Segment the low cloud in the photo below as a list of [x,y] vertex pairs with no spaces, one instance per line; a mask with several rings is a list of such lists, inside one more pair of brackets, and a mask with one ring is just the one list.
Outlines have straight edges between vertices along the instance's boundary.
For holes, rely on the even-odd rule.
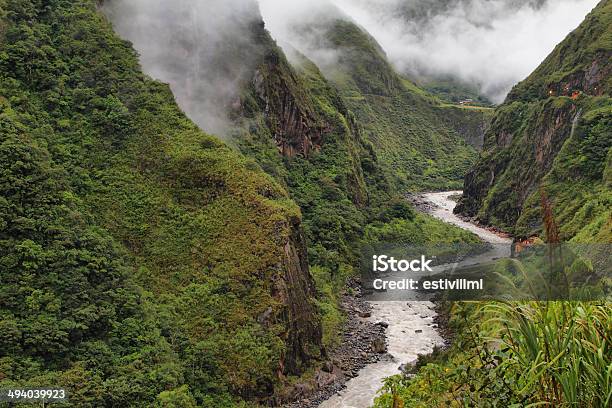
[[597,4],[597,0],[415,0],[296,0],[289,2],[278,0],[259,0],[265,21],[275,38],[288,42],[316,61],[316,52],[330,53],[329,49],[316,50],[310,40],[297,38],[290,28],[311,18],[344,14],[366,29],[381,45],[399,71],[417,78],[430,77],[454,77],[477,88],[495,102],[501,102],[512,86],[529,75],[567,34],[577,27],[591,9]]
[[[596,4],[596,0],[294,0],[106,0],[103,9],[119,34],[132,42],[139,53],[144,71],[153,77],[170,84],[178,103],[188,116],[203,129],[224,137],[231,126],[227,114],[230,106],[237,102],[243,84],[250,80],[263,52],[252,31],[253,24],[259,24],[262,14],[268,28],[281,45],[286,43],[315,61],[324,71],[338,63],[338,52],[325,44],[325,19],[352,19],[376,38],[399,71],[414,77],[451,76],[473,85],[496,102],[502,101],[511,86],[527,76],[564,37],[581,22],[584,17]],[[313,27],[307,34],[295,27]]]
[[251,79],[255,63],[262,52],[251,31],[252,25],[262,20],[255,0],[109,0],[104,3],[103,10],[112,22],[115,29],[122,37],[132,42],[140,57],[140,61],[144,71],[155,79],[169,83],[179,105],[192,120],[205,130],[224,137],[230,125],[227,117],[228,107],[237,101],[242,83]]
[[266,27],[284,50],[288,58],[295,63],[299,62],[300,58],[293,58],[297,55],[295,51],[305,55],[325,71],[327,67],[332,67],[338,63],[339,55],[338,50],[332,48],[326,40],[327,28],[326,22],[336,19],[351,19],[348,15],[343,12],[329,0],[300,0],[288,2],[283,0],[258,0]]

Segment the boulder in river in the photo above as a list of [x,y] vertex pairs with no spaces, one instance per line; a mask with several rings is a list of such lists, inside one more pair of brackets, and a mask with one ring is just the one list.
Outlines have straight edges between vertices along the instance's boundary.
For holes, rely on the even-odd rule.
[[377,353],[381,354],[386,352],[387,347],[386,346],[385,340],[382,338],[377,338],[372,341],[371,346],[372,350],[376,353]]

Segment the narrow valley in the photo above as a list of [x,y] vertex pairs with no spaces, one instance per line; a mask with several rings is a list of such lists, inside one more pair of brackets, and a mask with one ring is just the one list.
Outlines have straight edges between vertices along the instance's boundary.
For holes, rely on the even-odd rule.
[[612,73],[612,0],[97,0],[0,0],[0,406],[20,406],[32,403],[70,408],[400,408],[454,406],[534,406],[604,408],[612,406]]

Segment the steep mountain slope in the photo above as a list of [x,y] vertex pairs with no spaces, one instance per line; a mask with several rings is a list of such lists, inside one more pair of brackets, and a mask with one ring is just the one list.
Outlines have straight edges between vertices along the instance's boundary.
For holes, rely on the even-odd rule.
[[286,185],[305,215],[305,228],[311,247],[311,262],[337,270],[341,263],[354,263],[358,256],[356,243],[360,238],[363,228],[379,210],[382,203],[389,202],[391,195],[389,184],[382,173],[374,150],[362,137],[359,127],[334,88],[328,84],[314,64],[304,58],[300,70],[294,70],[287,61],[284,54],[266,33],[265,46],[268,52],[254,74],[254,78],[245,89],[234,135],[243,152],[257,159],[262,166]]
[[447,108],[437,99],[401,77],[395,72],[387,60],[383,50],[370,35],[337,11],[332,10],[305,21],[294,28],[294,35],[300,43],[309,44],[304,52],[318,62],[323,73],[338,89],[348,108],[354,112],[357,120],[364,128],[364,137],[371,141],[393,186],[399,190],[412,189],[457,187],[463,175],[472,163],[476,154],[475,149],[467,144],[466,140],[478,147],[482,139],[487,118],[486,110],[465,110],[452,107]]
[[463,197],[456,211],[468,216],[476,216],[482,222],[495,225],[512,231],[519,236],[527,236],[541,232],[541,203],[550,200],[560,231],[560,239],[568,239],[578,235],[580,239],[609,240],[612,192],[611,188],[612,102],[610,97],[612,61],[612,1],[603,0],[580,26],[561,43],[533,74],[514,88],[503,105],[498,108],[486,137],[485,148],[478,163],[466,177]]
[[[305,61],[304,69],[298,72],[292,68],[265,28],[254,2],[236,1],[219,1],[205,4],[196,2],[161,2],[152,8],[144,2],[128,2],[119,0],[107,3],[105,8],[119,32],[134,43],[140,53],[144,69],[170,83],[180,105],[206,129],[209,100],[219,104],[217,123],[225,122],[224,133],[227,140],[246,155],[255,159],[262,168],[286,188],[302,210],[309,258],[320,287],[333,285],[339,290],[344,290],[344,280],[353,270],[359,256],[359,245],[365,226],[376,219],[386,206],[392,203],[389,185],[379,168],[374,150],[362,138],[357,124],[334,89],[325,80],[313,64]],[[331,313],[322,315],[327,328],[326,340],[337,331],[328,325],[341,319],[334,307],[334,295],[322,299]],[[212,16],[205,11],[211,7],[219,10],[239,8],[242,12]],[[223,84],[209,82],[210,76],[222,78]],[[160,46],[152,50],[148,45],[151,39]],[[215,46],[220,36],[223,46]],[[222,88],[228,92],[221,93],[216,90]]]
[[0,386],[65,386],[71,389],[71,406],[164,406],[180,400],[183,406],[232,406],[237,399],[269,398],[282,376],[299,374],[322,354],[320,320],[314,304],[314,285],[309,272],[304,241],[300,231],[301,213],[281,186],[254,164],[216,139],[201,132],[178,108],[168,87],[143,76],[131,45],[117,37],[92,1],[41,2],[24,0],[0,2],[0,248]]
[[336,310],[337,294],[344,291],[346,277],[355,273],[362,244],[388,240],[418,243],[440,240],[451,242],[474,240],[471,235],[428,217],[415,214],[387,177],[384,163],[379,157],[374,146],[363,136],[361,122],[349,109],[337,89],[325,77],[313,62],[293,48],[287,47],[294,65],[290,65],[283,51],[277,46],[263,26],[255,24],[251,28],[257,49],[263,51],[256,63],[251,80],[245,83],[239,99],[231,106],[230,117],[234,124],[229,133],[242,152],[254,158],[269,173],[275,176],[288,190],[301,209],[304,216],[304,229],[308,244],[309,258],[321,297],[325,345],[336,341],[337,325],[340,320]]
[[[286,188],[302,210],[310,264],[319,290],[325,343],[332,343],[336,338],[341,317],[336,308],[338,293],[344,290],[346,277],[355,272],[362,242],[368,239],[400,239],[410,242],[422,242],[443,237],[449,240],[472,239],[469,235],[414,212],[388,180],[375,148],[363,135],[361,125],[348,108],[338,92],[321,73],[316,65],[294,49],[287,49],[298,64],[293,67],[265,29],[261,16],[249,3],[241,0],[207,2],[187,1],[179,3],[161,2],[151,6],[148,2],[116,0],[107,3],[106,8],[117,30],[133,42],[140,53],[144,69],[170,83],[180,105],[206,129],[206,104],[202,100],[212,99],[224,109],[225,137],[244,154],[255,159],[260,166]],[[237,12],[207,13],[209,8],[225,10],[225,6]],[[209,81],[210,76],[223,78],[225,87]],[[152,42],[160,45],[153,49],[148,45]],[[226,88],[220,97],[217,88]]]

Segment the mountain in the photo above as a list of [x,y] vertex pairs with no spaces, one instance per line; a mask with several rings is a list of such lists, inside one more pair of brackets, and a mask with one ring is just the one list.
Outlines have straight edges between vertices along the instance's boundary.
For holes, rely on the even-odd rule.
[[131,44],[120,39],[92,1],[35,2],[37,1],[0,1],[0,248],[0,387],[55,385],[69,388],[71,406],[168,406],[169,401],[181,400],[184,406],[232,406],[236,400],[270,398],[280,377],[300,374],[323,355],[320,320],[301,227],[301,212],[278,182],[263,172],[257,164],[196,127],[177,106],[169,87],[144,76]]
[[484,150],[476,166],[470,170],[465,180],[464,193],[456,211],[470,217],[477,217],[481,222],[507,229],[522,238],[542,231],[542,205],[552,207],[556,223],[560,226],[559,239],[609,241],[612,177],[610,148],[612,144],[611,124],[612,116],[612,101],[610,97],[612,61],[612,1],[604,0],[592,11],[578,28],[566,37],[529,77],[514,87],[503,104],[496,111],[486,135]]
[[[289,394],[297,378],[317,371],[327,358],[326,347],[337,340],[343,318],[337,306],[347,278],[355,274],[361,243],[384,242],[474,241],[474,236],[415,212],[394,187],[376,149],[363,134],[362,127],[334,85],[303,55],[299,67],[292,66],[267,32],[254,2],[217,0],[209,2],[83,1],[41,2],[0,0],[0,247],[0,388],[52,385],[69,387],[71,406],[205,406],[218,407],[277,402]],[[218,131],[224,141],[201,130]]]
[[[365,228],[379,217],[402,191],[389,181],[390,170],[386,169],[377,149],[364,135],[361,121],[349,109],[345,100],[316,64],[294,48],[286,48],[294,64],[290,64],[285,55],[268,33],[258,12],[245,1],[213,2],[205,5],[187,2],[178,5],[160,4],[155,7],[133,7],[140,2],[109,2],[108,13],[118,31],[133,42],[140,53],[144,69],[170,83],[180,105],[205,128],[210,124],[203,113],[208,107],[207,98],[226,109],[225,138],[244,154],[255,159],[260,166],[286,188],[302,210],[311,264],[339,277],[339,271],[352,269],[358,258],[358,244]],[[216,89],[210,78],[222,77],[233,88],[223,96]],[[209,8],[222,10],[226,7],[233,11],[213,16],[205,11]],[[365,78],[364,86],[380,86],[376,78]],[[140,19],[148,24],[133,25]],[[151,50],[151,40],[158,45]]]
[[465,109],[442,102],[413,83],[397,74],[380,46],[366,31],[336,9],[329,9],[292,26],[291,44],[307,44],[299,50],[316,61],[324,76],[336,87],[349,110],[354,112],[356,120],[363,126],[364,136],[374,147],[380,162],[393,187],[399,191],[423,189],[437,189],[458,187],[464,173],[474,161],[477,149],[481,146],[489,111],[484,108]]
[[[425,215],[415,213],[402,196],[404,191],[395,184],[378,149],[365,134],[367,127],[351,109],[334,82],[329,80],[317,64],[299,51],[285,44],[282,50],[267,32],[258,13],[258,23],[238,24],[232,31],[244,33],[249,32],[252,44],[250,51],[256,50],[258,56],[246,58],[252,62],[250,77],[241,82],[239,95],[229,108],[230,126],[228,132],[231,141],[246,156],[254,158],[263,169],[285,187],[302,211],[304,231],[308,248],[308,257],[317,286],[322,313],[324,346],[332,346],[338,342],[339,324],[342,320],[338,311],[340,294],[344,292],[346,278],[356,273],[362,245],[380,241],[402,241],[408,243],[472,241],[474,237]],[[459,119],[458,123],[465,125],[461,112],[451,109]],[[377,80],[372,80],[370,86],[378,86]],[[446,120],[453,121],[450,113]]]
[[[454,188],[475,157],[475,148],[480,147],[488,117],[488,109],[467,109],[443,103],[408,80],[398,75],[388,61],[384,52],[372,37],[359,26],[347,20],[334,20],[327,28],[327,40],[333,49],[339,53],[339,65],[328,73],[345,98],[349,107],[363,124],[369,138],[379,150],[381,159],[388,166],[402,188],[417,189],[433,189]],[[378,88],[372,88],[372,84],[379,84]]]

